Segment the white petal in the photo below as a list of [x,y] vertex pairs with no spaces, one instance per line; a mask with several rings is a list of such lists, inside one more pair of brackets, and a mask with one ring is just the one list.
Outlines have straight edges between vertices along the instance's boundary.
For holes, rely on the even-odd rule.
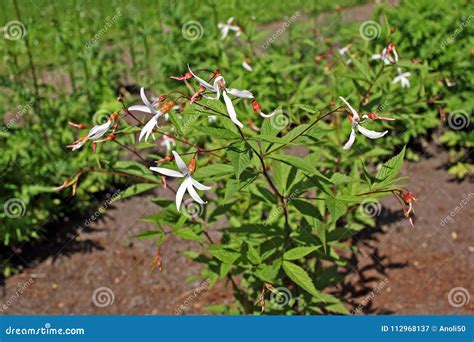
[[109,120],[107,122],[103,124],[98,126],[94,126],[89,132],[88,134],[88,138],[92,140],[95,140],[99,138],[105,134],[109,129],[111,125],[112,122]]
[[339,96],[339,97],[346,105],[350,110],[352,112],[353,116],[353,120],[358,121],[360,120],[358,113],[355,110],[343,97]]
[[261,112],[258,114],[264,118],[270,118],[274,116],[277,112],[277,110],[274,111],[270,114],[266,114],[262,112]]
[[212,187],[206,186],[204,185],[195,180],[196,179],[191,178],[191,183],[192,181],[193,186],[200,190],[210,190],[211,188]]
[[153,112],[156,110],[154,108],[147,98],[143,86],[140,90],[140,92],[141,98],[144,104]]
[[245,67],[243,68],[250,72],[254,71],[253,70],[251,66],[246,62],[242,62],[242,66]]
[[230,17],[229,19],[228,17],[227,24],[227,25],[231,25],[234,20],[234,17]]
[[230,119],[238,126],[241,128],[243,128],[243,124],[237,119],[237,115],[233,106],[231,99],[230,99],[225,91],[223,91],[223,96],[226,106]]
[[355,130],[353,129],[352,128],[351,133],[349,139],[346,143],[343,148],[345,150],[347,150],[351,148],[355,140],[356,136]]
[[365,128],[360,125],[357,125],[357,129],[358,129],[360,133],[367,137],[371,139],[377,139],[382,137],[388,133],[388,131],[380,132],[372,131]]
[[176,200],[175,198],[176,203],[176,207],[179,213],[180,209],[180,208],[184,194],[188,186],[190,178],[186,178],[183,182],[178,189],[176,193]]
[[222,25],[221,30],[221,39],[225,39],[225,38],[228,34],[229,30],[229,26],[227,25]]
[[72,147],[72,151],[74,151],[79,149],[84,145],[85,141],[84,139],[82,140],[81,140],[74,144],[67,147]]
[[159,167],[150,167],[150,171],[151,170],[160,174],[171,177],[178,178],[184,177],[185,176],[181,173],[177,171],[165,168]]
[[139,136],[139,142],[141,141],[144,136],[145,138],[145,142],[147,141],[150,135],[157,124],[158,115],[156,115],[152,117],[142,129]]
[[[206,202],[202,200],[193,187],[193,186],[192,182],[188,182],[187,187],[188,192],[193,199],[195,201],[200,204],[205,204]],[[191,180],[191,178],[188,179]]]
[[189,65],[188,64],[188,69],[191,74],[192,74],[194,78],[196,78],[200,84],[209,90],[214,91],[214,90],[213,86],[204,80],[200,78],[192,72]]
[[171,152],[173,153],[175,160],[175,162],[178,168],[183,174],[187,174],[188,172],[188,171],[187,167],[185,163],[178,153],[174,151]]
[[242,98],[253,99],[254,97],[252,93],[250,91],[246,90],[241,90],[230,88],[227,89],[227,92],[237,97]]
[[396,76],[392,81],[392,84],[394,84],[398,83],[401,79],[401,77],[400,76]]
[[152,114],[152,111],[147,106],[143,105],[135,105],[128,108],[128,111],[132,112],[133,114],[136,113],[143,113]]

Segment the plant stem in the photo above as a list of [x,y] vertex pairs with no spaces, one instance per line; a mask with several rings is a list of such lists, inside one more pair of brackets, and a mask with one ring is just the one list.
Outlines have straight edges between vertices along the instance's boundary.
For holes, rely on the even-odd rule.
[[[29,64],[31,70],[33,81],[35,97],[34,105],[36,114],[39,116],[41,108],[39,94],[39,86],[37,77],[36,73],[36,69],[28,37],[25,37],[24,41],[26,47]],[[13,0],[13,2],[18,20],[22,23],[21,13],[18,4],[17,0]]]

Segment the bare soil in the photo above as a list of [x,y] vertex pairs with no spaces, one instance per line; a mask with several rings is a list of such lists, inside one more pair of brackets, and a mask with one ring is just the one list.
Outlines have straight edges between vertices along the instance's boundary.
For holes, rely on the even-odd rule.
[[[138,240],[133,236],[154,227],[139,220],[145,215],[154,213],[157,207],[144,196],[117,203],[96,221],[84,228],[85,219],[62,224],[62,229],[34,250],[19,251],[11,258],[26,265],[24,271],[7,279],[4,284],[2,302],[8,305],[2,309],[7,314],[204,314],[203,308],[210,304],[233,303],[231,287],[222,283],[211,289],[197,282],[186,282],[187,278],[199,273],[200,267],[179,254],[183,251],[197,249],[197,244],[169,238],[162,249],[163,271],[151,271],[150,266],[156,251],[153,241]],[[474,196],[474,185],[468,180],[461,182],[452,181],[445,170],[447,153],[435,145],[430,145],[430,149],[420,162],[406,164],[403,173],[411,176],[409,189],[417,195],[415,228],[411,227],[401,213],[398,202],[390,196],[384,199],[376,228],[368,228],[353,238],[353,244],[361,248],[361,254],[351,256],[353,271],[343,283],[333,289],[346,300],[348,308],[357,314],[474,314],[474,304],[472,300],[459,307],[450,304],[448,293],[455,288],[464,288],[468,295],[474,294],[473,260],[474,246],[472,229]],[[113,303],[104,307],[93,303],[94,291],[104,286],[113,292]],[[442,220],[455,212],[450,221]],[[464,198],[471,198],[466,204],[462,204]],[[19,288],[25,289],[19,296]],[[158,194],[167,197],[169,193]]]

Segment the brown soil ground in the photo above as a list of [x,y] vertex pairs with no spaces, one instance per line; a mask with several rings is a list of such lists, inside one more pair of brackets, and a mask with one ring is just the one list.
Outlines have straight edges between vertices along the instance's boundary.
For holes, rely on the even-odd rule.
[[[24,261],[30,267],[6,280],[2,302],[7,304],[4,314],[174,314],[176,309],[185,304],[182,314],[206,313],[201,309],[207,305],[233,302],[230,286],[219,284],[211,289],[196,283],[185,282],[188,277],[199,273],[199,266],[181,256],[180,252],[198,247],[194,244],[170,238],[161,249],[165,268],[162,272],[149,270],[156,250],[152,241],[136,240],[134,235],[153,227],[139,220],[143,216],[155,212],[156,208],[144,196],[121,202],[112,207],[97,221],[84,229],[84,221],[64,224],[64,231],[58,233],[59,238],[51,238],[36,251],[25,251],[12,257]],[[452,306],[447,298],[450,290],[457,287],[464,288],[469,295],[474,293],[473,261],[474,249],[472,226],[474,195],[474,185],[467,180],[459,183],[451,180],[444,167],[448,154],[431,144],[428,155],[416,163],[406,163],[403,173],[411,176],[409,189],[417,195],[416,211],[417,215],[416,225],[413,229],[401,214],[399,205],[391,196],[384,199],[376,228],[366,230],[354,238],[354,244],[361,248],[362,253],[351,258],[354,270],[344,283],[333,289],[345,298],[350,310],[365,302],[355,313],[363,314],[474,314],[473,300],[459,307]],[[114,302],[106,307],[95,306],[92,299],[94,291],[101,287],[107,287],[113,292]],[[453,211],[457,212],[446,225],[441,221]],[[463,198],[470,195],[471,201],[463,205]],[[16,295],[20,287],[24,288],[22,295]],[[196,296],[194,290],[200,287],[202,291]]]

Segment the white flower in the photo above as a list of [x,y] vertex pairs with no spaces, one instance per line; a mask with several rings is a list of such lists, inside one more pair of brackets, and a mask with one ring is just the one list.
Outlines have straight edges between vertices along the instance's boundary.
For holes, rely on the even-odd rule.
[[200,204],[205,204],[206,202],[201,199],[194,188],[196,188],[199,190],[210,190],[211,188],[200,183],[191,177],[191,173],[179,154],[173,151],[174,158],[179,171],[169,169],[160,167],[150,167],[150,170],[157,172],[161,174],[169,177],[180,178],[184,177],[184,181],[182,182],[176,193],[176,207],[179,212],[181,205],[186,189],[193,200]]
[[352,114],[352,118],[351,125],[352,123],[351,133],[349,139],[345,145],[344,145],[343,149],[346,150],[350,149],[355,141],[356,135],[355,128],[363,135],[371,139],[377,139],[382,137],[388,133],[388,131],[381,132],[377,132],[369,130],[361,126],[359,123],[361,120],[358,113],[354,109],[343,97],[339,97],[345,104],[349,109]]
[[215,115],[208,115],[208,122],[211,123],[217,121],[217,116]]
[[243,68],[250,72],[254,71],[253,70],[253,68],[249,65],[247,61],[244,60],[242,63]]
[[395,48],[393,48],[389,51],[393,51],[394,57],[391,56],[388,52],[387,48],[384,48],[381,54],[373,54],[371,57],[372,61],[373,60],[381,59],[386,65],[395,64],[398,60],[398,55],[396,52]]
[[107,122],[103,124],[92,127],[88,134],[84,137],[76,141],[73,144],[66,146],[72,148],[72,152],[73,151],[80,149],[88,140],[96,140],[102,137],[110,128],[112,124],[112,118],[109,118]]
[[[139,140],[140,142],[144,136],[146,141],[147,141],[154,128],[158,127],[159,129],[158,122],[159,117],[164,114],[160,110],[156,110],[152,103],[148,100],[145,94],[143,86],[140,91],[141,99],[145,105],[135,105],[128,108],[129,111],[133,113],[144,113],[154,115],[145,125],[142,129],[139,136]],[[156,101],[155,105],[160,102]]]
[[166,135],[163,135],[162,140],[160,143],[160,146],[165,147],[166,147],[166,151],[169,153],[172,149],[172,147],[176,146],[176,144],[175,139],[172,138]]
[[206,98],[212,100],[219,100],[222,92],[222,96],[224,100],[230,119],[238,126],[243,129],[243,124],[237,119],[237,115],[231,100],[228,94],[230,94],[240,98],[254,99],[253,95],[250,91],[246,90],[241,90],[230,88],[226,88],[226,83],[224,78],[220,75],[215,78],[213,85],[200,78],[194,74],[188,65],[189,71],[193,76],[200,84],[202,86],[211,92],[216,93],[216,97],[211,97],[206,95],[202,95]]
[[[339,54],[343,57],[344,55],[349,54],[350,45],[348,45],[338,50]],[[349,57],[346,61],[346,64],[351,64],[352,62],[352,61]]]
[[218,27],[221,31],[221,39],[225,39],[229,32],[231,30],[236,32],[236,36],[239,36],[241,32],[241,28],[240,27],[236,25],[232,25],[234,18],[232,17],[230,17],[225,24],[221,23],[218,24]]
[[399,82],[401,83],[402,88],[408,88],[410,87],[410,83],[408,79],[411,75],[411,73],[409,72],[402,73],[402,72],[401,68],[397,68],[397,70],[398,76],[397,76],[393,79],[392,84],[395,84]]

